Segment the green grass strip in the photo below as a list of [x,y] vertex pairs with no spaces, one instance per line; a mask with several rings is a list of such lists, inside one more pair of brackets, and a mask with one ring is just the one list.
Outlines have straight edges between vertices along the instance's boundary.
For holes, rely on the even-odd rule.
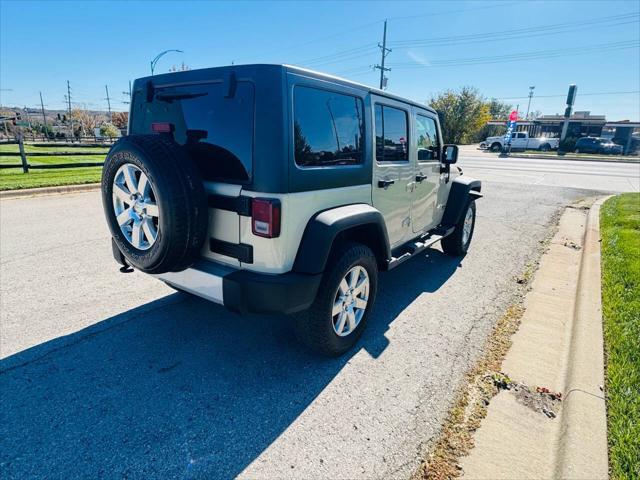
[[601,209],[602,267],[602,293],[605,347],[607,361],[606,372],[609,456],[612,479],[640,479],[640,193],[629,193],[616,196],[606,201]]
[[0,190],[9,190],[53,186],[70,185],[100,182],[101,177],[102,167],[81,167],[79,168],[69,168],[45,170],[30,170],[28,174],[23,173],[21,169],[0,169]]

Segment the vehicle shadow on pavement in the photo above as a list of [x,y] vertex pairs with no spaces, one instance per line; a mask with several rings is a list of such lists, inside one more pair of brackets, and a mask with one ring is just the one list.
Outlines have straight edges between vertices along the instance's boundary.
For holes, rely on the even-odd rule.
[[431,248],[423,255],[380,277],[378,301],[366,331],[357,348],[339,359],[327,359],[311,355],[294,341],[289,318],[282,316],[239,316],[211,303],[183,294],[174,294],[95,324],[71,336],[33,347],[0,362],[1,439],[0,466],[3,478],[104,478],[227,478],[236,476],[273,443],[314,400],[361,347],[376,358],[388,344],[385,333],[391,323],[417,296],[438,290],[460,266],[460,261]]

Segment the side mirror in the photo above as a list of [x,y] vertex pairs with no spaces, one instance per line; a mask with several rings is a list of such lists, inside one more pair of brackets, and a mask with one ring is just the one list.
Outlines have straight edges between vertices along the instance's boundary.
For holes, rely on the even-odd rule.
[[458,157],[458,146],[456,145],[448,144],[443,146],[443,155],[442,162],[446,165],[456,164]]

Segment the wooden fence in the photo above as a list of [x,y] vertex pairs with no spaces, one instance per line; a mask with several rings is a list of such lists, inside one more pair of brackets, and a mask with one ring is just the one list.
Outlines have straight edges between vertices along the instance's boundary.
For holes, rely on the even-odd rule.
[[[101,154],[96,152],[86,151],[62,152],[31,152],[27,154],[25,150],[23,137],[18,137],[17,141],[0,142],[0,144],[17,144],[19,148],[19,152],[0,152],[0,156],[18,156],[22,159],[20,164],[0,164],[0,168],[22,168],[23,173],[28,173],[30,169],[53,169],[68,168],[91,167],[103,166],[104,162],[79,162],[60,164],[52,164],[32,165],[28,163],[28,157],[33,157],[44,156],[48,157],[55,156],[67,156],[71,155],[75,156],[96,155]],[[74,148],[91,146],[92,147],[109,147],[113,144],[79,144],[41,143],[39,144],[31,144],[35,147],[61,147],[61,146]]]

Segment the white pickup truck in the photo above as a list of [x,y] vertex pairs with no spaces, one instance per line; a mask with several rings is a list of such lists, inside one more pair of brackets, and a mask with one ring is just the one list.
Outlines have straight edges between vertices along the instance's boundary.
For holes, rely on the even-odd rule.
[[[542,137],[534,138],[530,138],[527,132],[515,132],[511,134],[511,148],[514,150],[531,150],[550,151],[558,148],[559,144],[559,138],[548,138]],[[485,148],[497,152],[502,150],[505,143],[504,136],[494,136],[492,137],[488,137],[480,144],[480,148]]]

